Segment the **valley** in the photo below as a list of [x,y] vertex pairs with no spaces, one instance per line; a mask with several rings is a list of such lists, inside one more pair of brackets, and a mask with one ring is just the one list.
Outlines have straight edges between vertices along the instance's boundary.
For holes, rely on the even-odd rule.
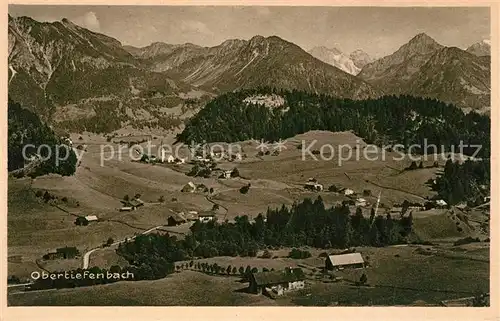
[[[86,26],[79,17],[47,21],[14,11],[8,15],[8,132],[7,303],[12,306],[489,306],[490,285],[491,91],[491,48],[488,38],[471,44],[472,35],[451,47],[441,34],[413,27],[392,38],[383,31],[376,31],[392,52],[340,32],[297,38],[266,21],[261,26],[241,33],[224,28],[215,34],[204,23],[186,19],[175,24],[164,17],[161,41],[138,30],[128,34],[105,25]],[[200,42],[176,42],[180,34],[192,37]],[[142,34],[148,40],[130,41],[130,37]],[[267,14],[254,12],[249,16],[258,20]],[[252,7],[230,11],[238,16]],[[77,273],[79,277],[68,279],[63,272]],[[120,40],[107,34],[123,34]]]

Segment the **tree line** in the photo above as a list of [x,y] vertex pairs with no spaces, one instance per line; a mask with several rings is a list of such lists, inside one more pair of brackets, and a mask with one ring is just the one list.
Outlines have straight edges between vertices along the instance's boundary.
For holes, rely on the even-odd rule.
[[[424,153],[424,146],[433,144],[439,148],[444,145],[444,152],[450,151],[453,145],[457,151],[461,140],[466,144],[479,144],[483,146],[479,156],[486,156],[490,154],[490,117],[473,112],[466,114],[458,108],[434,99],[409,96],[384,96],[376,99],[358,100],[343,99],[295,90],[291,91],[268,88],[259,88],[223,94],[212,100],[197,114],[187,122],[184,130],[176,137],[183,142],[231,142],[252,139],[264,139],[270,141],[275,141],[313,130],[343,131],[350,130],[370,144],[389,145],[402,144],[407,147],[415,143],[423,147],[414,151]],[[283,106],[271,108],[262,105],[243,102],[246,97],[257,95],[276,94],[286,99]],[[463,152],[470,156],[476,149],[471,147],[466,147]],[[428,147],[428,153],[436,153],[433,147]]]
[[[211,221],[206,223],[196,222],[191,226],[191,233],[179,240],[176,236],[155,234],[139,235],[135,239],[120,244],[116,251],[121,256],[133,267],[138,279],[154,279],[161,278],[175,271],[174,262],[188,260],[194,258],[207,258],[219,256],[243,256],[256,257],[259,250],[269,248],[311,246],[318,248],[344,248],[350,246],[383,246],[393,244],[406,243],[412,230],[412,215],[394,218],[389,215],[375,215],[373,210],[370,217],[363,217],[360,207],[352,216],[347,203],[327,208],[320,196],[315,200],[307,199],[288,208],[284,206],[277,209],[268,209],[265,215],[260,214],[251,222],[247,215],[236,217],[234,222],[223,222]],[[297,257],[308,257],[303,252]],[[289,254],[295,256],[296,252]]]
[[[35,156],[38,148],[42,145],[47,145],[49,148],[40,148],[38,155],[46,160],[34,169],[29,175],[34,177],[50,173],[54,173],[64,175],[71,175],[75,173],[77,161],[76,154],[68,147],[64,146],[62,141],[49,126],[43,123],[37,115],[30,110],[23,107],[9,98],[8,101],[8,172],[25,167],[26,160],[23,155],[23,148],[31,143],[34,147],[26,148],[25,153],[27,157]],[[59,150],[59,159],[56,159],[57,155],[55,150]],[[67,159],[65,153],[69,153]]]

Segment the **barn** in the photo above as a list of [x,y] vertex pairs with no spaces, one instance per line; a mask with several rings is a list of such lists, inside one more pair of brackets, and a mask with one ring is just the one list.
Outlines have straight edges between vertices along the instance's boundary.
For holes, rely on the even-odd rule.
[[282,295],[287,291],[305,288],[304,287],[305,283],[305,275],[301,268],[288,268],[283,271],[273,271],[252,273],[250,277],[249,286],[249,292],[257,294],[261,293],[275,295]]
[[362,268],[366,265],[360,253],[349,253],[347,254],[331,255],[326,258],[325,265],[326,270],[341,270],[345,268]]
[[171,215],[167,220],[168,227],[169,226],[174,226],[182,224],[187,222],[187,220],[184,216],[183,213],[178,213]]

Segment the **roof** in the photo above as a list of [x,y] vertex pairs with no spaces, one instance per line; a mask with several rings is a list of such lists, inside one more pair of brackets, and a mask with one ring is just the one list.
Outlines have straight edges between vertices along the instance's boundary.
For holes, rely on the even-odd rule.
[[187,220],[183,213],[182,212],[180,213],[176,213],[170,216],[169,218],[171,218],[176,222],[183,222],[187,221]]
[[134,207],[138,206],[144,204],[142,203],[144,202],[139,199],[133,199],[129,201],[128,200],[127,204]]
[[334,267],[335,266],[340,266],[354,264],[364,263],[364,261],[360,253],[347,253],[349,254],[331,255],[328,258]]
[[305,279],[305,275],[301,268],[295,268],[293,269],[289,269],[281,271],[276,271],[262,272],[252,273],[252,276],[258,286],[285,283],[289,282],[300,281]]
[[93,215],[88,215],[90,216],[85,216],[85,219],[88,221],[93,221],[98,220],[97,216]]

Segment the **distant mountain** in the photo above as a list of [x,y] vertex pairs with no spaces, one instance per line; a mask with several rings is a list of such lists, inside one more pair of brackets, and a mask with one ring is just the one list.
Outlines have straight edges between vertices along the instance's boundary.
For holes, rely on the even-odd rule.
[[435,52],[444,47],[426,34],[422,33],[416,36],[407,43],[398,49],[395,53],[377,60],[364,66],[358,76],[388,93],[404,93],[406,85],[412,75],[420,69]]
[[439,99],[462,108],[471,108],[476,109],[490,106],[490,65],[489,58],[477,57],[461,49],[444,47],[426,34],[422,33],[413,38],[394,53],[366,65],[361,71],[358,76],[388,94],[410,94]]
[[320,47],[315,47],[309,51],[311,55],[322,61],[338,68],[352,75],[357,75],[361,69],[361,68],[357,66],[351,58],[343,53],[339,50],[335,48],[330,49],[323,46],[318,46]]
[[147,70],[144,63],[125,50],[120,42],[113,38],[87,30],[65,19],[51,23],[40,23],[28,17],[13,17],[9,15],[8,30],[8,87],[9,95],[13,100],[31,108],[43,119],[72,130],[86,130],[98,132],[109,132],[127,124],[140,127],[144,125],[170,128],[171,123],[179,124],[164,112],[160,112],[158,105],[165,108],[174,107],[182,103],[181,93],[190,91],[192,87],[179,82],[174,82],[165,75]]
[[208,91],[220,93],[243,88],[251,88],[263,86],[271,86],[284,89],[298,89],[318,93],[323,93],[342,97],[358,99],[376,96],[379,92],[373,88],[367,83],[335,67],[316,59],[296,45],[275,36],[268,37],[256,36],[247,41],[236,39],[228,40],[217,46],[208,48],[191,45],[183,45],[173,49],[170,53],[160,54],[145,60],[152,71],[163,72],[173,78]]
[[482,41],[474,44],[467,48],[466,51],[477,56],[490,56],[491,54],[491,45],[490,40],[484,40]]
[[356,67],[357,67],[361,70],[365,65],[374,61],[374,59],[372,58],[365,52],[360,49],[353,51],[349,56],[354,63]]
[[445,102],[453,103],[461,107],[475,109],[482,109],[486,107],[490,107],[490,94],[491,90],[490,79],[490,56],[478,57],[455,47],[445,47],[432,56],[420,69],[419,72],[414,74],[407,86],[406,92],[413,95],[435,98]]

